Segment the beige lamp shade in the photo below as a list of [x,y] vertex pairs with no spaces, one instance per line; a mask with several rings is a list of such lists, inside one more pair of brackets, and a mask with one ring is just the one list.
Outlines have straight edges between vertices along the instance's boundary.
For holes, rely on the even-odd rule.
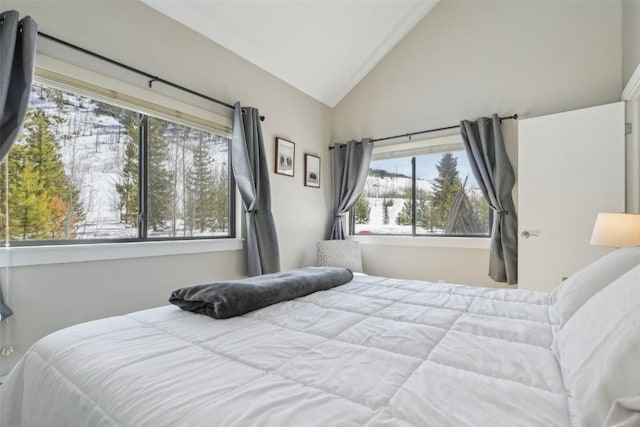
[[640,245],[640,215],[636,214],[610,213],[598,213],[594,227],[590,243],[592,245],[612,247],[622,247]]

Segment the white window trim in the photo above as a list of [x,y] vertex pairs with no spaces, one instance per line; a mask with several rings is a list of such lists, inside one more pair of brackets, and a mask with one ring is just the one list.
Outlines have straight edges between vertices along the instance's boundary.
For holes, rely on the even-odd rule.
[[176,240],[166,241],[122,242],[29,246],[0,248],[0,268],[25,266],[111,260],[205,253],[243,250],[243,239],[228,238],[227,239]]

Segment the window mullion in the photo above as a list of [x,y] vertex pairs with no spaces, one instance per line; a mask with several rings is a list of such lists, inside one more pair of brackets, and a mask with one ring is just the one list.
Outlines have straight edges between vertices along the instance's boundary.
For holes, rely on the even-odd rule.
[[147,239],[147,228],[148,214],[147,216],[148,200],[147,192],[148,184],[148,129],[149,131],[148,117],[140,113],[139,118],[139,126],[138,130],[139,138],[139,168],[138,191],[138,237],[141,239]]

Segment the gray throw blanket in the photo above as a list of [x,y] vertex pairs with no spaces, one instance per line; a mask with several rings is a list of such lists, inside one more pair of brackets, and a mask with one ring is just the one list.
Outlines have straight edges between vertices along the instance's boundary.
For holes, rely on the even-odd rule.
[[318,291],[325,290],[344,284],[352,280],[353,276],[351,271],[343,268],[323,267],[308,267],[300,269],[237,280],[217,282],[178,289],[172,292],[169,302],[185,310],[219,319],[238,316],[263,307],[304,296]]

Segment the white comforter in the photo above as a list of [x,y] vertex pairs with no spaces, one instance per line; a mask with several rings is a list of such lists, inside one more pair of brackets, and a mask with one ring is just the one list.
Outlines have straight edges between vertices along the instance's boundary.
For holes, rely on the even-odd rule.
[[524,291],[480,288],[364,276],[359,276],[346,285],[226,320],[216,320],[168,306],[78,325],[47,336],[32,347],[1,386],[0,426],[115,426],[265,426],[563,426],[572,425],[569,406],[558,363],[550,349],[553,336],[547,294]]

